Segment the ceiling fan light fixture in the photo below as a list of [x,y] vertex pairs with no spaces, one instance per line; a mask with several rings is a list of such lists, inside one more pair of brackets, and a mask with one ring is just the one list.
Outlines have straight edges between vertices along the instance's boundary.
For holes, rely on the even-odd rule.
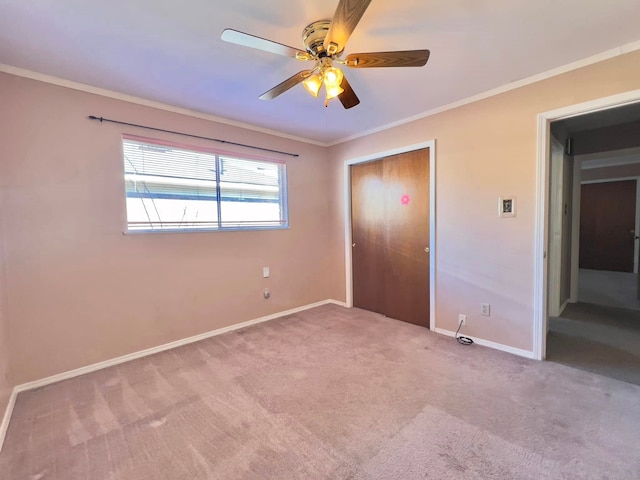
[[334,67],[330,67],[325,69],[324,74],[324,82],[327,87],[339,87],[342,82],[344,76],[342,71],[338,68]]
[[330,100],[337,97],[338,96],[345,91],[344,90],[344,89],[340,87],[340,85],[331,86],[327,84],[325,84],[326,92],[326,100]]
[[302,82],[305,88],[312,96],[317,97],[320,89],[322,85],[322,79],[319,75],[315,74],[311,76]]

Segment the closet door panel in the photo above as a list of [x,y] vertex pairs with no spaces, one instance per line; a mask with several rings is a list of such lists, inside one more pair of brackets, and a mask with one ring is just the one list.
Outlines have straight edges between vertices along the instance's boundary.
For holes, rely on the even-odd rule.
[[352,235],[353,307],[361,308],[375,312],[384,313],[384,263],[383,259],[384,241],[384,199],[383,164],[381,160],[351,166],[351,201]]
[[384,206],[384,247],[383,251],[384,273],[384,312],[387,316],[410,323],[428,327],[430,310],[429,283],[430,278],[429,261],[429,150],[420,150],[385,158],[383,162]]

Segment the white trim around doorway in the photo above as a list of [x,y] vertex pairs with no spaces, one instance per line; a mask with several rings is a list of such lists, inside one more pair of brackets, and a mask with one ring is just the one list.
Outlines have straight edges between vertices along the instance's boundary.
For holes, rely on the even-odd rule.
[[430,167],[429,181],[430,205],[430,253],[430,331],[436,331],[436,199],[436,143],[434,139],[419,143],[405,146],[385,151],[377,152],[361,157],[350,159],[344,162],[344,179],[345,257],[346,287],[346,304],[348,308],[353,308],[352,246],[351,227],[351,214],[350,165],[377,160],[385,157],[422,149],[428,148],[430,157],[429,163]]
[[546,337],[548,317],[547,292],[547,264],[549,217],[548,206],[550,149],[550,122],[640,102],[640,90],[634,90],[620,94],[602,98],[541,113],[537,117],[537,144],[536,209],[534,259],[534,275],[533,350],[534,358],[540,360],[546,359]]

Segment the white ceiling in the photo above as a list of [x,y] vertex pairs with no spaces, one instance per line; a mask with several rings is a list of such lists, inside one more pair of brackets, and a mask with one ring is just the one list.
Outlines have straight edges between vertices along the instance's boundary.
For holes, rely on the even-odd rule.
[[324,109],[323,100],[310,97],[300,85],[271,101],[259,101],[258,96],[298,71],[307,68],[307,63],[220,41],[222,29],[232,28],[302,49],[301,31],[309,22],[332,17],[339,0],[323,1],[299,0],[111,0],[103,1],[71,0],[0,0],[0,63],[185,108],[324,143],[334,143],[510,83],[639,40],[640,0],[373,0],[347,45],[346,53],[430,48],[429,64],[421,68],[351,69],[345,73],[362,104],[345,111],[337,100]]

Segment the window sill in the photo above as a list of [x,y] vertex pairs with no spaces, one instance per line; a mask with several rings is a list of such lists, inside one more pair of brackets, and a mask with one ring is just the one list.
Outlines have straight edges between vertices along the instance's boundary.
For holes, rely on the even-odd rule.
[[131,235],[158,234],[184,234],[203,233],[236,232],[240,231],[251,232],[261,231],[284,230],[289,230],[291,226],[288,225],[284,226],[256,227],[227,227],[211,229],[148,229],[126,230],[121,233],[126,236]]

